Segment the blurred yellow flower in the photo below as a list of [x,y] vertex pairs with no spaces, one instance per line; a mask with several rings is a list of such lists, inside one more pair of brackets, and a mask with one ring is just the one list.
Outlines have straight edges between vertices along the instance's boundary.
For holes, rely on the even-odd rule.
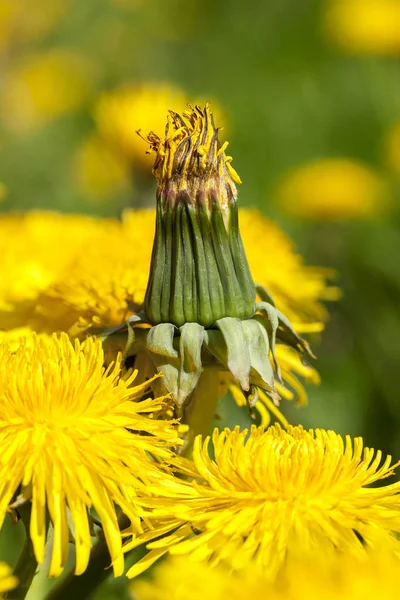
[[327,287],[327,279],[334,276],[333,271],[319,267],[306,266],[304,260],[295,250],[293,243],[279,226],[256,210],[242,209],[239,213],[241,234],[254,281],[266,287],[271,293],[278,307],[291,321],[297,332],[306,332],[321,331],[327,318],[327,312],[320,300],[336,300],[339,295],[338,287]]
[[[400,532],[400,482],[378,487],[368,487],[392,475],[397,464],[393,465],[390,455],[382,460],[382,453],[363,447],[363,439],[346,436],[345,440],[333,431],[317,430],[306,431],[300,426],[283,430],[278,424],[267,429],[252,427],[251,431],[235,429],[214,430],[212,451],[209,436],[204,440],[199,436],[195,438],[191,479],[165,479],[163,493],[162,482],[155,489],[148,487],[148,498],[143,496],[137,501],[150,512],[144,526],[144,532],[124,546],[125,552],[145,543],[150,553],[128,570],[127,577],[135,577],[166,553],[188,555],[194,560],[209,562],[213,565],[226,562],[232,570],[246,569],[252,565],[261,566],[267,578],[275,579],[287,561],[311,552],[342,552],[350,556],[360,556],[370,547],[385,545],[400,550],[400,544],[396,534]],[[189,461],[185,473],[190,473]]]
[[398,596],[400,561],[397,556],[382,549],[381,553],[373,552],[357,558],[339,554],[324,556],[319,553],[304,557],[297,563],[287,565],[277,582],[271,582],[259,568],[250,567],[244,571],[233,573],[226,567],[212,567],[206,563],[195,562],[185,557],[173,557],[156,567],[152,580],[143,579],[135,582],[131,587],[135,600],[214,600],[246,600],[252,598],[259,600],[363,600],[376,599],[395,600]]
[[328,38],[346,51],[353,53],[380,55],[394,55],[400,53],[400,0],[328,0],[325,8],[323,25]]
[[143,165],[147,170],[154,160],[146,153],[147,147],[136,133],[140,128],[145,132],[152,130],[164,132],[166,115],[170,108],[177,110],[185,106],[187,101],[185,93],[180,88],[167,84],[147,84],[140,87],[127,87],[106,93],[100,97],[94,109],[94,116],[98,130],[101,136],[110,143],[112,147],[129,161]]
[[78,187],[88,196],[98,200],[107,199],[114,194],[129,187],[130,179],[129,166],[124,158],[115,153],[105,141],[97,135],[94,135],[84,141],[82,145],[78,148],[73,160],[73,174]]
[[95,74],[94,66],[83,56],[66,49],[54,49],[45,53],[26,58],[19,64],[11,68],[7,75],[1,100],[3,121],[5,126],[18,133],[24,133],[43,125],[52,119],[79,108],[89,95]]
[[33,40],[43,37],[58,23],[66,11],[68,4],[68,0],[0,0],[0,50],[4,47],[20,41]]
[[0,562],[0,598],[3,598],[3,592],[7,592],[13,589],[17,586],[18,582],[17,578],[12,574],[12,570],[5,562]]
[[148,385],[132,386],[137,372],[121,380],[119,361],[105,369],[101,341],[90,338],[81,344],[76,340],[74,346],[66,334],[33,340],[29,346],[21,345],[15,353],[6,343],[0,344],[0,443],[3,450],[0,459],[0,527],[8,511],[31,501],[30,534],[35,555],[39,563],[43,562],[46,539],[46,520],[48,515],[53,525],[53,541],[49,576],[59,576],[66,564],[70,536],[74,537],[76,552],[75,574],[81,574],[87,567],[92,543],[89,510],[93,507],[101,523],[109,550],[115,575],[121,575],[124,567],[121,538],[117,518],[118,507],[138,526],[139,514],[134,502],[135,490],[144,489],[149,475],[158,471],[154,457],[170,460],[173,456],[170,447],[180,443],[173,421],[150,419],[149,414],[159,412],[164,406],[163,398],[140,400]]
[[390,199],[388,187],[380,175],[371,168],[358,161],[343,158],[322,159],[296,168],[283,177],[276,189],[276,201],[284,211],[293,216],[305,219],[340,220],[375,217],[388,211],[390,207]]
[[48,212],[36,211],[22,214],[0,214],[0,330],[26,325],[27,317],[32,309],[31,303],[35,304],[39,293],[46,288],[60,275],[64,273],[67,265],[79,250],[83,242],[91,237],[102,228],[102,220],[82,215],[71,215]]

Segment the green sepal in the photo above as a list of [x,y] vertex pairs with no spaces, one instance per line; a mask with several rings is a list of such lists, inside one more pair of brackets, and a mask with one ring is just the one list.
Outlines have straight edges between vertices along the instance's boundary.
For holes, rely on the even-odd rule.
[[[279,324],[277,332],[277,339],[287,345],[302,353],[307,353],[310,357],[315,358],[315,356],[312,352],[308,343],[298,335],[287,317],[280,311],[276,309],[277,317],[278,315]],[[263,286],[259,284],[256,284],[257,293],[263,302],[271,305],[276,308],[273,298],[267,289]]]
[[276,372],[277,379],[281,382],[282,380],[280,367],[277,360],[276,353],[276,340],[277,332],[279,324],[279,319],[277,310],[274,305],[268,302],[263,301],[263,302],[256,303],[256,311],[262,313],[263,317],[263,321],[265,324],[268,334],[270,350],[272,355]]
[[315,356],[312,352],[307,342],[297,334],[295,330],[289,320],[281,311],[277,310],[279,321],[279,325],[277,333],[277,339],[287,345],[295,349],[301,353],[305,353],[311,357],[311,358],[315,358]]
[[251,365],[250,372],[250,380],[251,384],[261,387],[272,397],[279,397],[274,386],[274,371],[269,358],[269,341],[267,332],[263,325],[254,319],[242,321],[243,330],[250,358]]
[[248,391],[250,386],[249,379],[251,363],[248,347],[242,324],[243,322],[238,318],[226,317],[217,321],[216,325],[221,332],[226,345],[226,363],[233,376],[238,380],[243,390]]
[[176,329],[174,325],[170,323],[162,323],[153,327],[148,331],[146,344],[146,348],[149,353],[150,357],[158,372],[162,373],[165,386],[172,395],[175,400],[178,396],[180,366],[179,353],[174,347],[174,334]]
[[180,354],[180,368],[178,392],[176,400],[177,404],[181,407],[184,403],[186,399],[193,391],[197,385],[202,372],[202,366],[201,353],[204,337],[204,327],[196,323],[187,323],[180,328],[179,352]]
[[267,303],[272,304],[272,306],[276,307],[275,302],[272,296],[268,290],[263,286],[260,284],[255,283],[256,291],[262,301]]

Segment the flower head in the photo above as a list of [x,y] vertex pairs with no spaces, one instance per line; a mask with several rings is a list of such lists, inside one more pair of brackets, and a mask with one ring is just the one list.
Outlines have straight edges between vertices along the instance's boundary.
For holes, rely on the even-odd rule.
[[114,572],[120,575],[124,567],[117,516],[117,505],[133,521],[137,522],[138,516],[134,495],[136,489],[145,488],[148,476],[157,468],[147,453],[168,461],[172,455],[169,447],[180,443],[172,422],[148,417],[163,409],[163,399],[138,401],[148,385],[133,386],[136,372],[122,380],[119,360],[105,371],[101,341],[92,339],[73,345],[66,334],[59,336],[36,338],[31,344],[21,346],[14,353],[7,343],[0,344],[0,444],[3,450],[0,459],[0,525],[8,512],[27,502],[31,503],[30,534],[38,563],[43,562],[46,539],[46,513],[50,518],[54,528],[50,576],[58,576],[62,571],[68,556],[69,525],[72,521],[76,550],[76,574],[83,573],[88,563],[91,546],[90,510],[97,511],[111,555]]
[[78,149],[74,157],[73,164],[73,173],[77,185],[85,194],[99,202],[106,200],[119,191],[129,188],[129,168],[127,163],[123,159],[119,158],[116,154],[104,140],[97,135],[93,135],[85,140]]
[[8,74],[7,84],[4,89],[1,100],[3,121],[7,127],[19,133],[28,132],[45,124],[55,118],[79,108],[88,96],[95,75],[93,65],[84,57],[69,50],[63,49],[57,49],[35,56],[31,56],[13,67]]
[[165,492],[142,500],[143,506],[151,508],[149,524],[143,535],[127,545],[126,550],[145,541],[150,553],[127,573],[133,577],[165,553],[188,554],[195,560],[209,561],[213,564],[226,561],[232,569],[241,569],[253,564],[262,566],[268,576],[274,578],[288,558],[312,551],[342,551],[352,555],[362,555],[366,548],[382,542],[400,548],[394,532],[400,532],[400,482],[373,488],[368,486],[394,474],[390,455],[382,461],[382,453],[363,447],[362,438],[343,438],[332,431],[316,430],[305,431],[302,427],[288,427],[287,431],[276,425],[267,429],[252,427],[251,432],[235,430],[214,431],[213,440],[214,460],[210,456],[210,438],[197,437],[194,443],[192,481],[176,481],[174,486],[166,484]]
[[192,561],[185,557],[172,557],[158,566],[151,581],[143,580],[135,582],[132,586],[135,599],[142,600],[202,600],[206,598],[212,600],[256,598],[260,600],[342,600],[364,600],[368,598],[383,598],[393,600],[398,596],[400,562],[398,557],[383,547],[380,552],[371,552],[362,557],[356,557],[338,554],[334,556],[330,553],[321,556],[321,553],[303,556],[298,562],[286,565],[277,582],[271,582],[262,569],[252,566],[243,571],[233,573],[224,566],[212,567],[208,564]]
[[151,161],[143,149],[143,145],[136,133],[136,129],[143,128],[146,132],[153,128],[156,131],[162,132],[165,127],[165,119],[168,109],[172,106],[178,109],[186,104],[186,98],[183,90],[169,84],[158,84],[146,84],[140,87],[128,87],[102,94],[99,99],[94,109],[94,116],[99,133],[125,160],[143,165],[146,169],[150,166]]
[[17,42],[29,40],[35,40],[44,36],[58,23],[66,11],[67,5],[67,0],[19,0],[17,3],[12,0],[2,0],[0,7],[0,50]]
[[398,0],[329,0],[326,6],[323,25],[327,35],[333,42],[346,51],[358,54],[383,55],[397,55],[400,51],[400,5]]
[[390,206],[390,199],[387,188],[382,178],[371,168],[359,162],[348,159],[323,159],[295,169],[283,178],[276,191],[276,199],[279,204],[287,213],[303,219],[341,220],[373,217],[386,212]]

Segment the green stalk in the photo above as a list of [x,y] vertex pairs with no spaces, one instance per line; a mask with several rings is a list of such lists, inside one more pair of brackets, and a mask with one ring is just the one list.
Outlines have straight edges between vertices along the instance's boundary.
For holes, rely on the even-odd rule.
[[195,389],[191,395],[186,408],[185,407],[182,422],[189,426],[189,431],[187,437],[187,441],[181,455],[190,456],[192,450],[194,439],[198,434],[204,436],[209,435],[216,412],[217,403],[219,396],[218,394],[220,377],[219,376],[220,370],[218,366],[206,366]]

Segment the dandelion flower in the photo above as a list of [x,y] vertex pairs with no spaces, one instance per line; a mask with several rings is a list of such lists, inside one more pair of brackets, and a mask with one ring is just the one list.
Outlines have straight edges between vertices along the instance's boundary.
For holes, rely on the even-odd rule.
[[145,152],[143,144],[136,132],[139,128],[147,132],[151,130],[164,132],[166,115],[169,108],[181,109],[187,102],[185,94],[181,89],[170,84],[157,84],[147,84],[140,87],[128,87],[102,94],[99,99],[94,109],[94,116],[98,130],[101,136],[110,143],[113,148],[128,160],[148,168],[152,161]]
[[[327,286],[327,281],[335,276],[334,272],[326,268],[309,266],[304,263],[304,259],[296,252],[293,243],[279,226],[256,210],[248,209],[242,209],[239,214],[240,220],[240,227],[247,256],[254,280],[270,290],[279,309],[288,316],[297,330],[303,332],[321,331],[327,318],[327,311],[321,300],[337,300],[339,293],[338,287]],[[297,294],[292,294],[295,288]]]
[[49,212],[35,211],[23,214],[6,214],[0,216],[0,330],[9,330],[28,326],[32,318],[39,294],[61,275],[66,273],[68,265],[79,251],[84,241],[91,237],[102,228],[103,221],[83,215],[65,215]]
[[17,42],[40,39],[53,29],[64,15],[67,7],[67,0],[19,0],[16,2],[13,0],[1,0],[0,7],[0,49],[13,45]]
[[18,133],[26,133],[45,124],[54,118],[78,109],[88,97],[95,74],[94,66],[85,57],[66,49],[54,49],[43,54],[26,58],[19,64],[10,69],[2,96],[2,104],[3,122],[9,128]]
[[119,158],[116,154],[104,140],[98,136],[94,135],[85,140],[78,149],[74,157],[73,164],[73,172],[78,188],[90,197],[99,200],[106,198],[122,190],[129,188],[129,170],[128,165],[123,159]]
[[400,4],[398,0],[329,0],[325,8],[323,25],[328,38],[344,50],[355,54],[380,55],[397,55],[400,51]]
[[155,570],[152,580],[140,580],[131,585],[135,600],[142,600],[222,600],[226,598],[237,600],[252,598],[259,600],[344,600],[364,600],[368,598],[384,598],[388,600],[396,600],[398,593],[400,563],[399,558],[383,548],[381,552],[372,552],[357,558],[339,554],[335,556],[316,554],[306,555],[297,563],[286,565],[277,582],[271,582],[261,569],[251,566],[244,571],[233,573],[226,567],[220,566],[212,568],[208,563],[191,561],[185,556],[173,557],[159,565]]
[[148,417],[164,408],[162,399],[139,400],[148,385],[134,386],[135,373],[122,380],[119,361],[104,370],[104,355],[100,341],[92,339],[73,345],[66,334],[42,338],[13,352],[7,343],[0,344],[0,444],[3,450],[0,459],[0,525],[8,512],[26,502],[31,502],[30,535],[37,560],[40,564],[44,558],[47,513],[53,525],[53,542],[49,576],[58,576],[64,568],[68,553],[69,536],[73,535],[76,547],[76,574],[82,573],[87,567],[92,543],[89,511],[94,510],[98,516],[108,545],[115,574],[120,575],[123,570],[122,544],[117,517],[117,506],[136,524],[139,516],[134,497],[135,489],[145,488],[148,476],[157,468],[147,453],[168,461],[171,455],[169,447],[180,443],[172,422]]
[[385,183],[378,173],[368,166],[353,160],[342,158],[336,159],[322,159],[304,166],[298,167],[283,177],[276,190],[276,201],[288,214],[304,219],[343,220],[373,217],[385,213],[390,207],[390,201],[389,192]]
[[208,561],[214,565],[226,561],[232,569],[242,569],[252,564],[261,566],[268,577],[274,578],[287,560],[312,551],[321,552],[338,551],[357,556],[363,555],[365,548],[384,543],[400,549],[395,533],[400,531],[400,482],[378,487],[368,487],[393,474],[396,465],[392,465],[390,455],[382,461],[382,453],[363,447],[362,438],[343,438],[332,431],[316,430],[305,431],[300,425],[283,430],[278,424],[267,429],[252,427],[251,432],[235,430],[213,431],[214,460],[210,455],[210,438],[197,437],[194,444],[192,480],[165,483],[165,493],[141,499],[143,506],[150,508],[145,533],[126,545],[126,551],[146,541],[149,553],[127,572],[132,577],[144,570],[165,553],[189,554],[193,560]]
[[2,562],[0,564],[0,598],[3,598],[3,593],[9,591],[13,589],[17,586],[18,582],[17,578],[13,575],[10,567],[6,563]]

